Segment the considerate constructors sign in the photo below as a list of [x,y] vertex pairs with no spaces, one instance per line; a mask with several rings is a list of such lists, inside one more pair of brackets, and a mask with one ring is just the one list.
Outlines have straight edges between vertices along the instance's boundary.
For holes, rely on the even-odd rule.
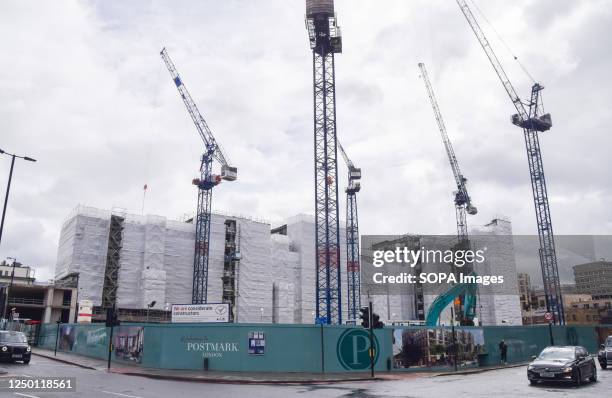
[[172,323],[218,323],[229,322],[229,303],[209,303],[205,304],[172,304]]

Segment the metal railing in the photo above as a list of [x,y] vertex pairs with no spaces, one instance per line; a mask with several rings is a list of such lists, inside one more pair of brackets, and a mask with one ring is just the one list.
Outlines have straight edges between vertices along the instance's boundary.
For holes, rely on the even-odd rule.
[[44,299],[28,298],[27,298],[10,297],[8,301],[10,305],[11,304],[26,304],[43,305],[44,303]]

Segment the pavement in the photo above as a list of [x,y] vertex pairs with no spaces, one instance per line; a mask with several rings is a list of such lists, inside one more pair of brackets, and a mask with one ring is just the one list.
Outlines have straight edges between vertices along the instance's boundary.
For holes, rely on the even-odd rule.
[[[231,372],[209,371],[175,370],[167,369],[145,368],[127,363],[120,363],[112,362],[110,372],[119,374],[167,380],[200,382],[219,383],[264,384],[299,384],[322,383],[334,383],[352,381],[364,381],[383,380],[384,376],[371,377],[369,372],[333,373],[289,373],[267,372]],[[33,348],[32,354],[63,363],[77,366],[86,369],[101,371],[107,371],[107,361],[83,356],[59,352],[55,353],[51,350]]]
[[[369,372],[333,373],[289,373],[267,372],[232,372],[179,370],[148,368],[122,363],[112,362],[110,372],[127,375],[169,380],[217,383],[266,384],[298,384],[339,383],[353,381],[407,380],[422,377],[429,377],[467,375],[508,368],[524,366],[528,363],[522,363],[479,368],[460,369],[456,371],[440,372],[419,372],[415,371],[391,372],[377,372],[373,379]],[[102,371],[107,371],[107,361],[71,354],[59,352],[55,355],[54,351],[37,348],[33,348],[33,354],[53,360],[87,369]]]
[[312,398],[348,398],[445,397],[449,396],[477,398],[484,397],[506,398],[519,396],[523,398],[532,397],[568,398],[601,397],[609,396],[612,384],[612,369],[604,370],[598,369],[599,379],[598,383],[588,383],[579,387],[555,384],[530,386],[526,376],[526,366],[512,367],[471,374],[440,377],[413,377],[408,379],[368,381],[347,381],[335,383],[305,384],[273,384],[269,385],[253,384],[232,384],[208,383],[142,378],[81,367],[35,355],[29,365],[0,363],[0,371],[8,372],[0,380],[17,377],[56,376],[70,376],[76,378],[76,393],[52,393],[32,391],[0,391],[0,397],[15,398],[79,397],[90,398],[124,398],[213,397],[284,398],[289,397]]

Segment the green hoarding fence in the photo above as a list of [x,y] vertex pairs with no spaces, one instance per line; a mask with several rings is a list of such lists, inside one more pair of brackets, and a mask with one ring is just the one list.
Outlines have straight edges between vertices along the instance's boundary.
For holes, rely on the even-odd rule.
[[[343,372],[368,371],[370,362],[369,333],[362,328],[343,326],[261,324],[160,324],[124,323],[113,331],[113,361],[151,368],[198,370],[261,372]],[[492,366],[500,363],[499,341],[504,340],[508,347],[507,362],[514,363],[527,361],[551,343],[548,325],[535,326],[455,327],[455,346],[450,327],[429,328],[424,326],[390,327],[374,331],[375,348],[373,353],[376,371],[416,371],[453,369],[455,359],[460,367]],[[103,324],[61,324],[59,328],[58,351],[106,360],[110,330]],[[553,326],[552,330],[555,345],[583,345],[593,354],[604,337],[612,333],[612,326]],[[38,346],[52,350],[56,347],[57,324],[43,324],[40,329]]]

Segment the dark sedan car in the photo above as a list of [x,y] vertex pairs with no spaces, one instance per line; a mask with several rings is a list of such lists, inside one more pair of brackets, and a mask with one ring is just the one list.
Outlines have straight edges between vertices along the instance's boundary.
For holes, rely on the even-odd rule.
[[5,361],[23,361],[24,365],[30,363],[31,353],[31,348],[28,343],[25,334],[21,332],[11,331],[0,331],[0,360]]
[[597,369],[594,359],[590,356],[585,348],[580,346],[564,346],[562,347],[552,346],[544,349],[527,368],[527,375],[531,384],[544,381],[545,382],[555,381],[556,382],[571,382],[579,386],[584,381],[589,380],[594,382],[597,381]]
[[608,363],[612,363],[612,336],[608,336],[605,341],[605,343],[601,345],[600,350],[598,353],[598,360],[602,369],[607,369]]

